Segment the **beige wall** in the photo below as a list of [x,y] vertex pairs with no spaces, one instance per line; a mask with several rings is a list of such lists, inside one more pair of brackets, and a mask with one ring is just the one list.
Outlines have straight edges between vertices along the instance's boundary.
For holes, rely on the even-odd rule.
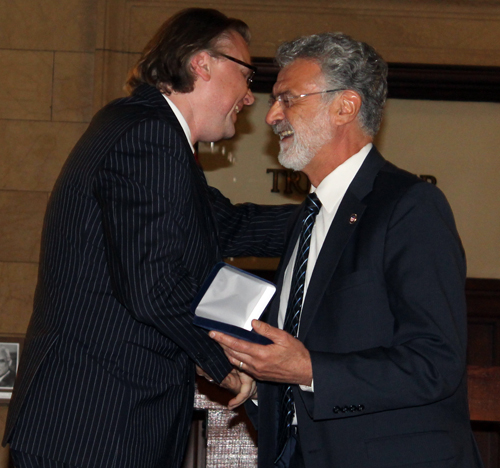
[[[15,2],[0,0],[0,169],[0,334],[24,333],[28,324],[36,279],[40,232],[47,199],[58,172],[69,151],[86,127],[93,113],[105,102],[123,94],[122,86],[126,72],[149,37],[165,17],[186,6],[212,6],[250,23],[254,37],[251,52],[253,56],[272,56],[277,44],[298,35],[328,30],[341,30],[373,44],[388,61],[500,66],[500,0],[450,0],[430,1],[394,0],[320,0],[304,2],[285,0],[199,2],[138,0],[56,0]],[[386,156],[413,171],[434,174],[451,202],[468,252],[471,276],[500,278],[498,250],[499,203],[495,188],[498,160],[494,151],[500,146],[493,126],[498,120],[498,105],[394,101],[390,103],[380,145]],[[239,121],[243,134],[233,141],[225,143],[226,155],[211,153],[212,167],[227,166],[207,173],[211,181],[236,201],[245,199],[273,203],[280,198],[270,192],[270,176],[265,174],[265,168],[275,166],[276,144],[261,123],[265,112],[265,97],[259,97],[259,103]],[[0,468],[7,468],[7,450],[0,450]],[[6,407],[0,408],[0,428],[5,421]],[[235,160],[234,165],[226,159],[229,152]]]

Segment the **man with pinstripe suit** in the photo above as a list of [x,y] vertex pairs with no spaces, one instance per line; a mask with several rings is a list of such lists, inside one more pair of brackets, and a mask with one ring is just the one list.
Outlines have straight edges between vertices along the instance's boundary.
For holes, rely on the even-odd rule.
[[127,82],[131,95],[108,104],[96,116],[71,153],[54,187],[45,217],[38,281],[32,316],[7,421],[4,443],[9,443],[15,467],[156,468],[178,467],[181,463],[190,426],[194,391],[195,365],[212,378],[237,393],[231,405],[241,404],[252,390],[251,383],[234,370],[221,349],[203,330],[193,326],[189,305],[209,271],[224,256],[277,256],[283,252],[283,228],[293,207],[265,207],[248,204],[233,206],[220,192],[208,186],[193,154],[193,144],[233,137],[238,112],[254,101],[249,85],[255,70],[250,64],[248,26],[211,9],[187,9],[169,19],[148,44]]

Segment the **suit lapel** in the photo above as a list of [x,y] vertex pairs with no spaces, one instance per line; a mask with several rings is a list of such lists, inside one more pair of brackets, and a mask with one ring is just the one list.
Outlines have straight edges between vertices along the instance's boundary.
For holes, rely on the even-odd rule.
[[[344,196],[326,237],[323,245],[315,265],[314,270],[309,283],[301,316],[299,337],[302,341],[306,336],[330,279],[334,273],[340,258],[348,242],[358,225],[366,206],[348,190]],[[349,221],[352,215],[356,215],[357,221],[353,223]]]
[[303,342],[307,334],[330,280],[334,273],[344,250],[352,235],[362,220],[366,205],[363,200],[371,192],[376,177],[380,169],[386,162],[377,150],[373,147],[350,185],[343,198],[326,237],[316,263],[307,291],[301,317],[299,337]]
[[159,118],[164,120],[178,133],[182,140],[188,157],[190,167],[193,174],[193,179],[200,195],[200,201],[199,208],[201,216],[207,220],[207,233],[217,233],[214,237],[214,241],[218,249],[217,256],[220,256],[220,248],[218,239],[218,227],[211,200],[212,198],[205,175],[201,167],[197,163],[195,159],[185,133],[175,114],[162,94],[155,88],[146,84],[142,84],[134,91],[134,95],[139,96],[147,101],[153,107],[157,110]]

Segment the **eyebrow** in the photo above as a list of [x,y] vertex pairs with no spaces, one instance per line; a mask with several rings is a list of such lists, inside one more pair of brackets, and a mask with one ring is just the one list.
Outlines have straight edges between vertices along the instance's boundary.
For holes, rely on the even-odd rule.
[[289,94],[293,95],[289,89],[286,89],[286,90],[278,92],[275,94],[273,91],[270,95],[271,97],[275,97],[279,95]]

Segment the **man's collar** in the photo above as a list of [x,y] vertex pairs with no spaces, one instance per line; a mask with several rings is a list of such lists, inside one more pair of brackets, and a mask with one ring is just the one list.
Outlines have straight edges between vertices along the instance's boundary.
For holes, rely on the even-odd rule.
[[323,206],[328,212],[332,212],[338,204],[338,200],[342,198],[373,146],[373,143],[367,143],[360,151],[349,158],[323,179],[317,188],[311,186],[311,191],[316,193]]
[[134,89],[131,95],[145,101],[146,105],[156,108],[160,114],[162,118],[166,119],[173,128],[185,137],[186,149],[190,147],[193,152],[193,147],[190,140],[180,122],[180,119],[174,111],[174,105],[168,102],[167,101],[164,96],[157,88],[146,83],[142,83]]
[[163,94],[163,96],[169,105],[179,122],[186,136],[188,142],[194,154],[195,151],[191,141],[191,131],[184,117],[178,108],[166,94]]

